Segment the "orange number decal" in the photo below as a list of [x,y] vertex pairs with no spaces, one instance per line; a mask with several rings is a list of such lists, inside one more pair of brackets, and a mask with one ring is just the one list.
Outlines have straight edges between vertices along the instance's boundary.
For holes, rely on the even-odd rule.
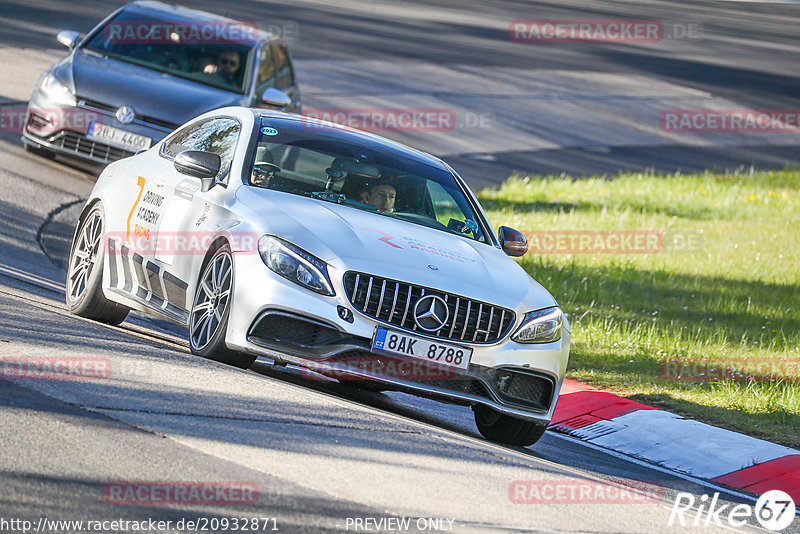
[[137,182],[137,186],[139,186],[139,192],[136,200],[131,209],[129,216],[127,220],[127,231],[126,240],[130,242],[130,222],[136,208],[141,199],[143,192],[145,184],[145,178],[139,176]]

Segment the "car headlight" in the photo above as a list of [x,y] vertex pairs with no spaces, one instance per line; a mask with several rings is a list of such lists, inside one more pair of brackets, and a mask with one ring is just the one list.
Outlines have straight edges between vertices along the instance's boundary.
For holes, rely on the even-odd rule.
[[561,338],[563,325],[563,315],[561,311],[557,306],[536,311],[528,312],[523,319],[522,324],[512,336],[512,340],[521,343],[547,343],[557,341]]
[[66,84],[60,80],[51,72],[47,75],[45,77],[40,86],[40,92],[46,96],[49,99],[58,104],[73,106],[77,106],[77,101],[75,96]]
[[271,270],[289,280],[318,293],[331,297],[335,294],[327,272],[327,266],[325,262],[298,247],[275,236],[266,235],[259,239],[258,247],[259,253],[263,261]]

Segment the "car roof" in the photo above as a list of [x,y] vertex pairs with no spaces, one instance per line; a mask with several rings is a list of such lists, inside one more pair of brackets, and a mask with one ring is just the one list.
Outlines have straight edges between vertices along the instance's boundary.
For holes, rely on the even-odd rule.
[[254,21],[246,21],[238,20],[201,10],[186,7],[176,4],[170,4],[153,0],[139,0],[122,6],[122,11],[139,13],[144,15],[149,13],[153,14],[157,13],[161,14],[170,15],[182,18],[188,18],[200,21],[217,22],[222,22],[232,24],[243,24],[248,25],[252,22],[254,32],[261,40],[274,41],[280,41],[279,37],[272,33],[261,30],[256,26]]
[[432,155],[384,137],[371,133],[335,123],[304,116],[293,115],[281,112],[258,109],[252,109],[258,119],[269,119],[271,126],[281,122],[289,129],[301,129],[304,124],[312,123],[323,127],[318,133],[326,132],[332,138],[364,147],[368,149],[383,151],[393,156],[399,156],[449,172],[450,168],[440,159]]

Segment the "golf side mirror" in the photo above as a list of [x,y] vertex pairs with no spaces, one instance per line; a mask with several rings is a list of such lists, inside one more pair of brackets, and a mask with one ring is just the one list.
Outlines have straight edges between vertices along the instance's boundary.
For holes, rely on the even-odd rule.
[[288,95],[282,91],[276,88],[268,88],[261,94],[261,102],[269,106],[281,109],[291,105],[292,101]]
[[68,30],[58,32],[57,37],[57,41],[64,46],[69,49],[73,49],[77,44],[77,43],[80,38],[80,33],[76,31]]

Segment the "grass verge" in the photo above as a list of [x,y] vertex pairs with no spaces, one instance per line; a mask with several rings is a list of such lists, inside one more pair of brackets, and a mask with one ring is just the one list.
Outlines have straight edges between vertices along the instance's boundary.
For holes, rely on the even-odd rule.
[[[514,227],[528,234],[532,251],[520,260],[521,266],[552,292],[570,318],[573,340],[568,376],[685,416],[800,449],[800,226],[800,171],[788,170],[747,174],[623,175],[613,179],[594,178],[575,181],[567,178],[514,176],[498,189],[482,191],[479,196],[493,223]],[[643,235],[637,248],[634,235]]]

